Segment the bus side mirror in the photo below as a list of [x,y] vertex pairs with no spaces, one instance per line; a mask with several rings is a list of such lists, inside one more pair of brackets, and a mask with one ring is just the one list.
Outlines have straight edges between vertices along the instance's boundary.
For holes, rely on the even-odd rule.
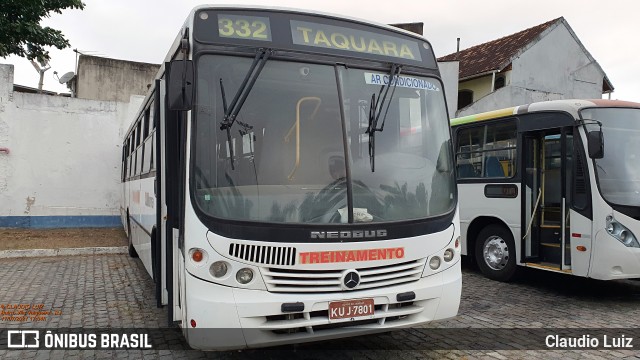
[[193,88],[194,77],[193,62],[190,60],[174,60],[168,63],[167,76],[167,99],[169,110],[191,110],[193,105],[193,100],[194,86]]
[[587,134],[588,148],[589,157],[593,159],[602,159],[604,156],[604,141],[603,134],[601,130],[591,131]]

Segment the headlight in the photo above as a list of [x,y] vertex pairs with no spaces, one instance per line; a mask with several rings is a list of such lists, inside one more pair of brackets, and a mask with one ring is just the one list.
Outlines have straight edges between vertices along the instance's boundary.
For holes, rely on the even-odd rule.
[[241,284],[246,284],[250,282],[253,278],[253,271],[248,268],[244,268],[239,270],[236,274],[236,280]]
[[211,265],[210,270],[211,275],[212,275],[217,278],[220,278],[227,274],[228,269],[228,266],[226,262],[222,261],[216,261]]
[[623,225],[616,221],[610,214],[606,219],[606,230],[609,234],[615,238],[623,244],[628,247],[634,247],[639,248],[640,244],[634,234],[627,228]]
[[439,257],[437,256],[433,256],[429,261],[429,265],[432,270],[436,270],[440,267],[441,261]]
[[455,254],[453,249],[449,249],[445,250],[443,257],[445,261],[445,262],[449,262],[454,258],[454,254]]

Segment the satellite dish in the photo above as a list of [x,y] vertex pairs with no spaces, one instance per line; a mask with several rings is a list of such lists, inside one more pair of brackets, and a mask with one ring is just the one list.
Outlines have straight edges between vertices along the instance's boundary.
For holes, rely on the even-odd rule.
[[75,73],[71,71],[66,73],[62,76],[59,79],[60,84],[62,84],[66,83],[72,79],[75,75]]

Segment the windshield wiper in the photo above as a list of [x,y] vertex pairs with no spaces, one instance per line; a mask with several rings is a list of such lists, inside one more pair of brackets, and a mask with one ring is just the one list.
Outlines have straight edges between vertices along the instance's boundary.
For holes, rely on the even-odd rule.
[[228,107],[222,78],[220,78],[220,84],[221,94],[223,102],[224,116],[219,129],[227,131],[228,146],[231,162],[232,169],[235,169],[234,164],[234,157],[232,140],[231,135],[231,128],[236,122],[244,128],[240,132],[241,136],[247,134],[253,127],[247,124],[237,120],[237,116],[253,87],[255,83],[266,63],[272,51],[268,49],[259,49],[243,81],[237,91],[231,103]]
[[[384,129],[385,122],[391,101],[395,92],[398,77],[400,76],[401,70],[401,66],[396,64],[392,64],[389,76],[389,81],[381,87],[376,100],[376,95],[374,92],[372,95],[369,112],[368,125],[367,130],[364,132],[369,135],[369,151],[371,170],[373,173],[375,170],[375,132],[382,132]],[[386,100],[387,103],[387,107],[382,117],[380,127],[377,126]],[[386,99],[390,88],[393,88],[387,102]]]

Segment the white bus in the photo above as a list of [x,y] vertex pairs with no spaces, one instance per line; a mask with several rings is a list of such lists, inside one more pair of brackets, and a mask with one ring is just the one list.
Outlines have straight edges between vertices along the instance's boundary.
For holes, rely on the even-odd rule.
[[167,305],[169,321],[180,326],[190,346],[200,349],[238,349],[335,338],[410,326],[457,315],[461,291],[459,231],[453,150],[443,87],[431,45],[423,37],[388,26],[353,19],[296,10],[247,7],[204,6],[195,8],[185,22],[124,141],[122,218],[129,237],[131,255],[138,255],[155,282],[158,305]]
[[640,138],[640,104],[620,101],[602,100],[560,100],[536,103],[458,118],[451,121],[455,142],[462,236],[462,253],[473,257],[481,270],[487,277],[502,281],[512,280],[518,265],[603,280],[640,277],[640,247],[637,237],[640,233],[640,148],[636,143]]

